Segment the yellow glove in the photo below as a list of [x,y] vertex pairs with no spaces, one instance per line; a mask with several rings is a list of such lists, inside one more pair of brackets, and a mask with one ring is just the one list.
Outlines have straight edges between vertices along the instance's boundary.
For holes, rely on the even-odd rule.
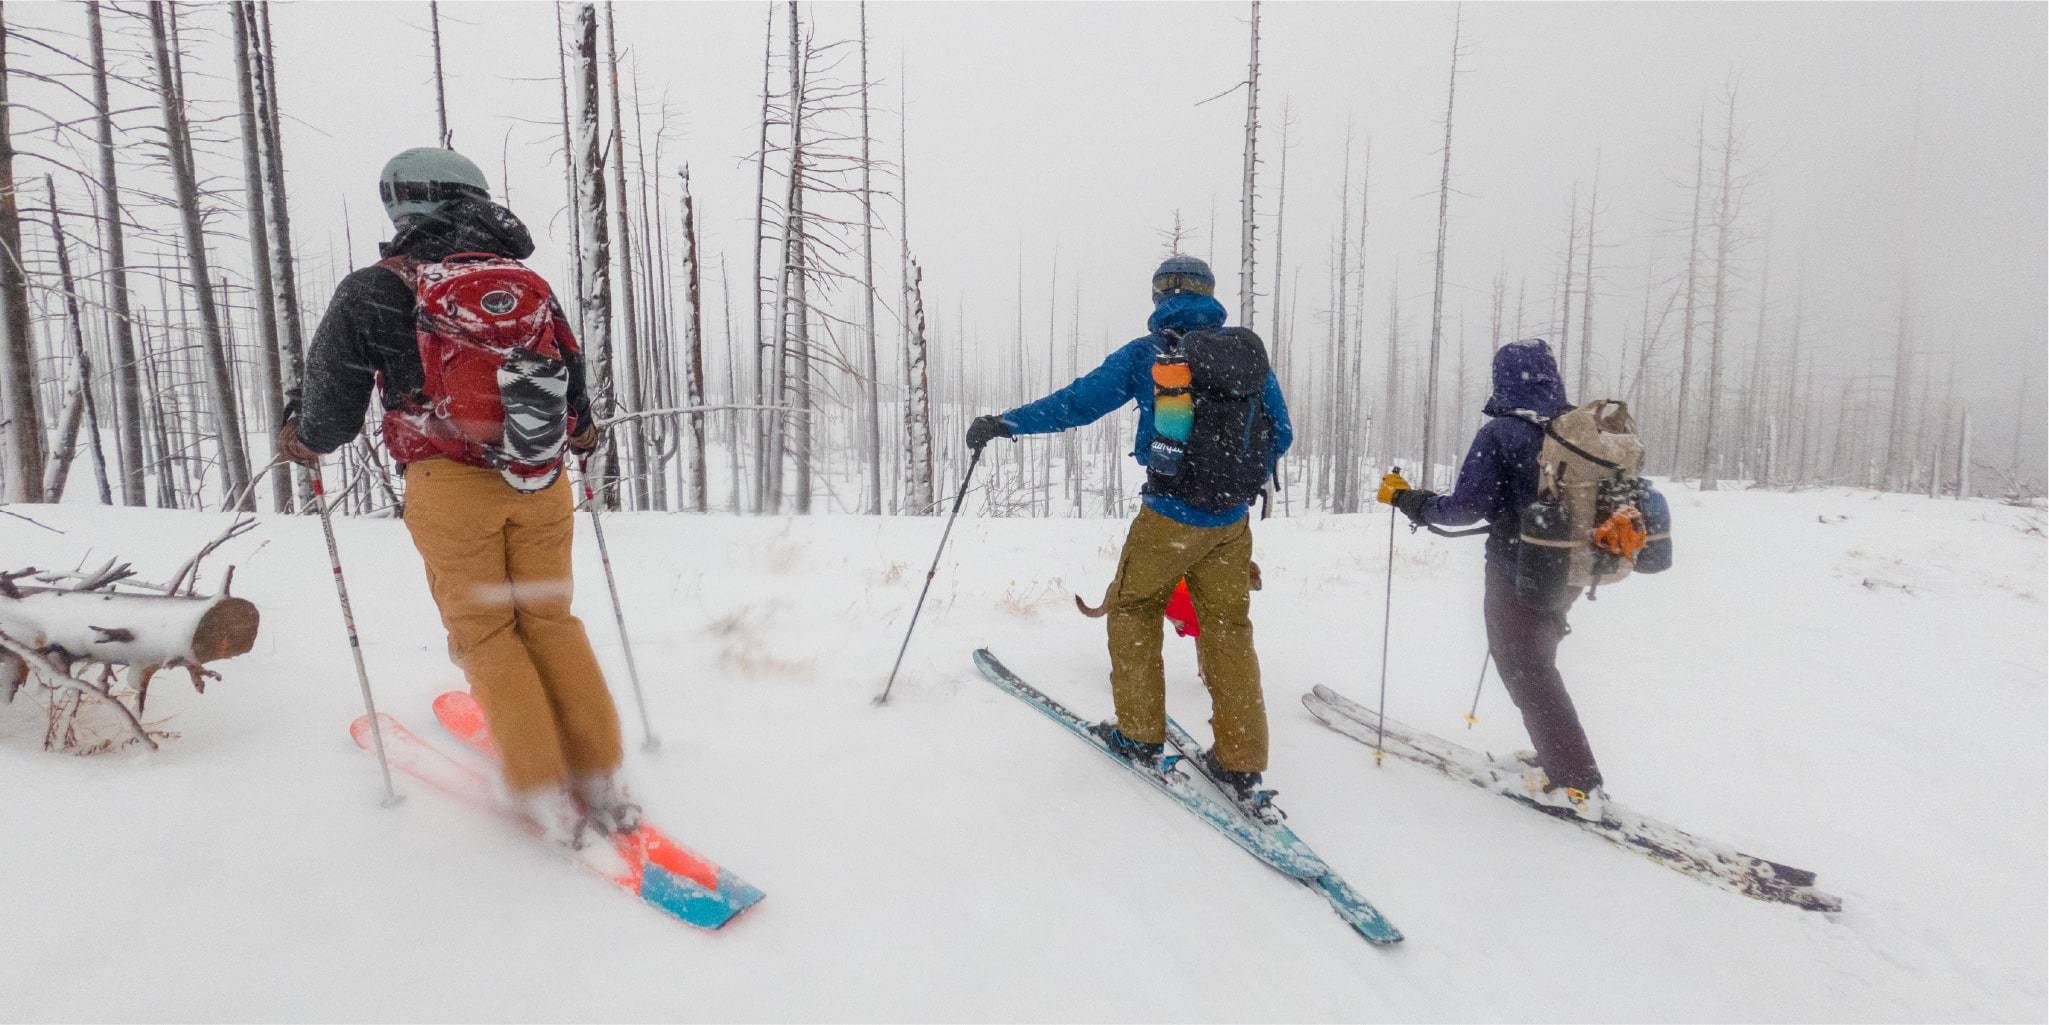
[[1395,471],[1383,476],[1377,496],[1377,502],[1385,504],[1393,504],[1394,495],[1400,491],[1409,490],[1411,486],[1399,472]]

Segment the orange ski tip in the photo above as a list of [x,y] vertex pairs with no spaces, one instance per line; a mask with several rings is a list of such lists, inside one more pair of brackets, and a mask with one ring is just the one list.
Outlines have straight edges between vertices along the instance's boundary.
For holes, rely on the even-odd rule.
[[630,842],[639,849],[642,858],[674,874],[691,880],[708,889],[717,890],[719,883],[719,868],[671,840],[651,826],[643,824],[639,830],[620,840],[622,853],[626,851],[625,844]]
[[455,736],[490,756],[498,757],[499,749],[490,733],[482,707],[471,694],[465,691],[448,691],[436,697],[432,703],[436,716]]
[[[367,749],[372,746],[372,718],[368,715],[362,715],[355,718],[351,723],[349,729],[352,739],[361,747]],[[376,720],[377,727],[388,734],[399,726],[398,721],[386,713],[378,713]]]

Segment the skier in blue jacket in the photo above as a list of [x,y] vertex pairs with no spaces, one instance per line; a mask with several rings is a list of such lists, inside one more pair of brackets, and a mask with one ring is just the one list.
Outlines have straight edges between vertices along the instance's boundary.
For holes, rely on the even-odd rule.
[[1489,647],[1508,692],[1521,713],[1535,749],[1536,770],[1530,778],[1535,794],[1585,815],[1597,815],[1602,776],[1556,663],[1557,646],[1569,631],[1564,610],[1537,610],[1518,601],[1515,583],[1522,511],[1535,499],[1545,423],[1572,408],[1547,342],[1532,338],[1502,346],[1494,355],[1492,394],[1482,411],[1490,418],[1475,435],[1452,494],[1444,495],[1410,487],[1398,473],[1384,477],[1378,500],[1392,505],[1419,525],[1464,526],[1485,518],[1490,527],[1485,556],[1484,608]]
[[[1130,528],[1108,602],[1108,641],[1117,718],[1096,730],[1116,751],[1136,761],[1155,762],[1164,748],[1166,719],[1161,616],[1178,582],[1186,578],[1203,626],[1198,642],[1205,682],[1212,696],[1216,747],[1207,755],[1222,779],[1248,797],[1255,793],[1268,760],[1267,726],[1249,612],[1252,543],[1248,499],[1217,498],[1188,483],[1201,478],[1185,473],[1173,487],[1161,484],[1177,467],[1163,465],[1155,435],[1201,445],[1229,446],[1200,434],[1189,442],[1192,414],[1185,362],[1179,366],[1181,389],[1173,387],[1171,359],[1183,335],[1223,327],[1227,310],[1213,297],[1214,277],[1204,261],[1177,254],[1154,271],[1149,332],[1117,349],[1097,368],[1051,395],[1001,413],[978,417],[967,431],[966,444],[977,451],[994,438],[1057,432],[1083,426],[1134,402],[1140,414],[1132,454],[1150,472],[1140,513]],[[1263,461],[1253,473],[1268,476],[1291,443],[1292,433],[1279,384],[1269,368],[1255,398],[1241,400],[1252,409],[1243,437],[1263,440],[1269,451],[1248,456]],[[1189,465],[1215,456],[1188,448]]]

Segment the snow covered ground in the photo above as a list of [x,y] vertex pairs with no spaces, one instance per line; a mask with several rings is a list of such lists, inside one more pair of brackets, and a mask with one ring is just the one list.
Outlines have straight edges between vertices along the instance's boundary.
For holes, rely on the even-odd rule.
[[[1385,515],[1267,520],[1256,533],[1267,586],[1254,603],[1276,749],[1271,779],[1299,832],[1409,935],[1397,949],[1368,947],[1325,907],[977,676],[967,654],[980,644],[1086,715],[1110,712],[1101,623],[1075,614],[1068,594],[1101,595],[1125,525],[1114,520],[962,520],[890,706],[873,707],[942,523],[918,520],[615,516],[607,525],[663,751],[628,763],[654,819],[770,895],[721,934],[697,933],[635,905],[499,825],[416,786],[398,809],[380,809],[374,763],[345,734],[360,706],[314,520],[270,518],[215,559],[266,615],[259,644],[202,695],[167,677],[151,700],[182,736],[157,753],[78,758],[41,752],[42,700],[0,708],[0,1019],[115,1019],[1551,1020],[2041,1020],[2045,1015],[2045,779],[2045,554],[2039,511],[1839,490],[1793,494],[1673,490],[1679,567],[1576,606],[1561,660],[1617,799],[1690,829],[1817,872],[1848,908],[1833,918],[1750,901],[1691,880],[1508,803],[1395,761],[1375,770],[1365,748],[1316,724],[1296,698],[1319,681],[1371,702],[1377,690]],[[1389,713],[1496,750],[1522,745],[1520,723],[1493,679],[1471,735],[1461,723],[1483,652],[1478,543],[1400,533]],[[429,699],[457,685],[411,544],[397,522],[349,521],[338,525],[380,705],[434,738]],[[63,535],[0,517],[0,564],[62,566],[116,553],[161,578],[227,522],[219,515],[17,506]],[[586,523],[578,601],[639,736]],[[1171,706],[1192,728],[1207,717],[1188,642],[1170,639]]]

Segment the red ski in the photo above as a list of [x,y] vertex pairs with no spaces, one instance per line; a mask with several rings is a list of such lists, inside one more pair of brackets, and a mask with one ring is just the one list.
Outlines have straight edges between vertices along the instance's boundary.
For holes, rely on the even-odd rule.
[[[693,857],[688,860],[668,855],[669,841],[645,826],[641,834],[614,838],[620,869],[610,872],[586,860],[573,858],[578,865],[676,919],[701,928],[717,929],[762,898],[763,893],[723,870]],[[538,828],[514,811],[493,779],[432,746],[390,715],[379,714],[378,722],[392,767],[442,793],[510,819],[528,832],[538,834]],[[366,751],[373,747],[370,718],[362,715],[351,724],[351,737]]]
[[[621,854],[635,865],[644,865],[653,871],[643,872],[642,897],[647,897],[649,887],[691,889],[690,899],[710,899],[729,910],[713,928],[762,899],[762,892],[714,863],[669,838],[650,824],[643,823],[636,832],[615,838]],[[440,695],[432,702],[437,719],[454,736],[477,753],[497,762],[500,751],[488,728],[482,708],[468,692],[452,691]]]

